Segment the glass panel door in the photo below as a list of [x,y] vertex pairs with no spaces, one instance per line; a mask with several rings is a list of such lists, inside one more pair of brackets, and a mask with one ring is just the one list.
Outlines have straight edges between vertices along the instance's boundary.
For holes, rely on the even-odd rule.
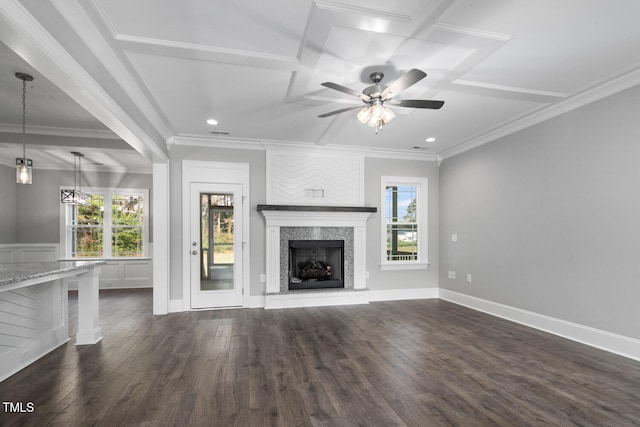
[[200,286],[201,290],[220,290],[233,288],[234,250],[234,194],[218,194],[202,193],[200,197],[201,201],[201,250],[202,257],[201,262],[201,275]]
[[242,257],[243,250],[242,239],[242,185],[225,184],[191,183],[190,227],[191,233],[191,242],[189,250],[191,262],[190,270],[191,308],[204,308],[242,306],[243,302]]

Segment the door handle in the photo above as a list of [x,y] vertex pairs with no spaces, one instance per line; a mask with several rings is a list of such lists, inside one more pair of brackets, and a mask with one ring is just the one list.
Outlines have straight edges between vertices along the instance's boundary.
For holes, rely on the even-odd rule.
[[198,251],[196,250],[194,250],[190,253],[193,255],[197,255],[198,253]]

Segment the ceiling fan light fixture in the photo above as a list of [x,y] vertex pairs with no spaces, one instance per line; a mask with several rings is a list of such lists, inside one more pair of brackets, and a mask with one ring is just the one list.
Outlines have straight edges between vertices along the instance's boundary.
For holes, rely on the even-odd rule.
[[[394,112],[385,106],[385,102],[390,102],[391,105],[408,108],[437,109],[442,107],[445,101],[421,100],[391,100],[394,96],[426,77],[426,73],[417,69],[411,69],[387,86],[380,83],[384,76],[383,72],[375,72],[370,74],[370,78],[374,84],[364,89],[361,93],[349,88],[333,82],[323,82],[322,86],[358,97],[366,105],[357,113],[357,119],[362,123],[375,128],[376,133],[380,130],[395,117]],[[357,105],[353,107],[343,108],[317,116],[323,118],[332,116],[359,108]]]
[[365,106],[357,115],[358,120],[362,123],[367,124],[368,123],[371,116],[371,107],[369,106]]
[[[371,104],[367,109],[366,115],[362,114],[365,110],[361,111],[358,115],[358,119],[362,122],[367,124],[368,126],[377,128],[378,130],[383,125],[388,123],[395,117],[394,113],[380,102],[376,102]],[[366,117],[368,119],[366,122],[361,119]]]
[[367,124],[372,127],[377,127],[379,126],[381,121],[384,114],[384,109],[380,103],[372,103],[371,108],[371,115]]
[[392,120],[394,117],[395,119],[395,113],[394,115],[393,111],[388,108],[383,106],[382,109],[383,107],[384,112],[382,116],[383,123],[386,124]]

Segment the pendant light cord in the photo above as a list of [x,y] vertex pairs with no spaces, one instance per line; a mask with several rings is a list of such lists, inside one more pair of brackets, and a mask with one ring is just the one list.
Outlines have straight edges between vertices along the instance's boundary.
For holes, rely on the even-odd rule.
[[78,180],[77,182],[78,173],[77,164],[79,156],[75,154],[74,155],[74,190],[78,191]]
[[23,158],[26,159],[26,80],[23,80],[23,88],[22,99],[23,103],[22,126],[22,133],[23,153]]

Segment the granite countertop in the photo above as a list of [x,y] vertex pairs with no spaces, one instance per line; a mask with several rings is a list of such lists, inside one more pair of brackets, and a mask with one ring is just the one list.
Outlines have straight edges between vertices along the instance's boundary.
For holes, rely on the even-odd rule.
[[83,269],[99,265],[106,264],[106,261],[59,261],[57,262],[34,262],[14,263],[0,264],[0,286],[6,285],[27,280],[40,278],[66,272]]

